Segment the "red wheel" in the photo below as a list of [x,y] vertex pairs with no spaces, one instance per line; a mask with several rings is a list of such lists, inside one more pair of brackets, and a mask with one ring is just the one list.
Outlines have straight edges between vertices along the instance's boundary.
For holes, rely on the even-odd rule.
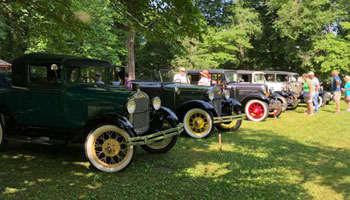
[[253,121],[261,121],[265,120],[268,115],[268,105],[264,102],[254,99],[256,100],[251,100],[246,104],[245,108],[245,112],[248,118],[249,119]]

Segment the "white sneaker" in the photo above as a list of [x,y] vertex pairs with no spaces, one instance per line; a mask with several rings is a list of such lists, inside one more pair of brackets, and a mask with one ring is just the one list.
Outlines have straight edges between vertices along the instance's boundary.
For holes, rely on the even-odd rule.
[[350,108],[345,111],[350,112]]

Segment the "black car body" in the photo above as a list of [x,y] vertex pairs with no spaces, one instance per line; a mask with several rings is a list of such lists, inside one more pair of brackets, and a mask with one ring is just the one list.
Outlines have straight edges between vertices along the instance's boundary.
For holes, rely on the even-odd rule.
[[134,90],[140,90],[146,93],[151,97],[158,96],[162,97],[162,104],[173,110],[178,116],[180,121],[184,123],[184,129],[187,134],[195,138],[203,138],[208,136],[212,131],[214,126],[221,131],[234,131],[238,129],[242,123],[241,104],[235,100],[231,98],[228,91],[224,91],[218,87],[212,87],[192,85],[182,84],[173,82],[172,77],[173,77],[171,72],[159,70],[158,76],[159,74],[160,81],[156,80],[139,80],[133,81],[133,86]]

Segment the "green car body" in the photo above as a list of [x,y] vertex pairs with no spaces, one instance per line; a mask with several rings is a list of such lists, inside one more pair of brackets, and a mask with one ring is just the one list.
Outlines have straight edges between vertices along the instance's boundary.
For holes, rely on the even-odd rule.
[[[4,147],[8,139],[15,138],[37,143],[53,143],[58,142],[85,143],[85,152],[92,165],[101,171],[113,172],[122,170],[130,163],[134,155],[135,145],[141,145],[147,151],[154,153],[162,153],[170,150],[176,142],[176,136],[183,130],[181,125],[176,126],[177,118],[175,114],[167,108],[152,104],[148,95],[142,92],[128,91],[123,87],[110,87],[112,67],[108,62],[60,55],[42,54],[28,54],[14,60],[12,68],[12,87],[0,89],[0,115],[1,119],[0,134],[0,148]],[[102,83],[98,83],[94,78],[104,75]],[[165,128],[162,121],[166,121],[171,125]],[[168,141],[162,146],[155,146],[161,142]]]

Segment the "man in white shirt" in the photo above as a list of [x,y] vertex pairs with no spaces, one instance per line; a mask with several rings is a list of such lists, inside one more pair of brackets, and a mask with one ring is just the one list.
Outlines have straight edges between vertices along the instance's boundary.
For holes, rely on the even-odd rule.
[[318,113],[319,109],[318,111],[318,105],[319,101],[318,103],[319,92],[320,84],[318,78],[316,77],[315,76],[313,72],[309,72],[309,74],[308,74],[310,79],[312,80],[312,84],[314,85],[315,91],[314,99],[313,100],[315,109],[315,113]]
[[179,73],[174,76],[173,81],[177,83],[186,84],[190,84],[189,78],[187,77],[185,68],[184,67],[180,67],[179,69]]
[[104,84],[104,82],[102,80],[101,73],[97,72],[96,72],[94,76],[95,85],[96,84]]

